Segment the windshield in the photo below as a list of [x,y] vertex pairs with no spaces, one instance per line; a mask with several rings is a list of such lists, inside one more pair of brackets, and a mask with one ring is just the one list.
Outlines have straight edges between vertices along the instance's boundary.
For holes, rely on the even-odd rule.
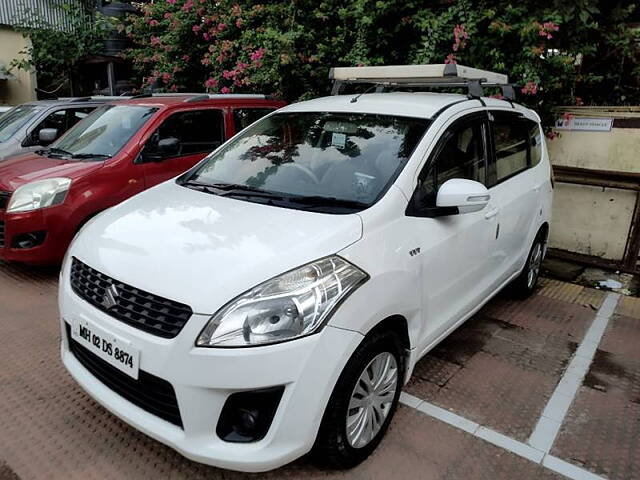
[[193,171],[178,180],[182,185],[212,193],[241,197],[246,200],[317,211],[344,213],[361,210],[375,203],[386,191],[405,164],[429,125],[430,120],[375,114],[314,112],[310,113],[284,113],[276,114],[259,121],[240,134],[226,146],[211,155]]
[[38,113],[43,109],[33,105],[20,105],[0,115],[0,142],[6,142],[23,126]]
[[49,153],[57,155],[68,155],[77,158],[98,158],[111,157],[119,151],[154,113],[157,109],[148,107],[125,105],[114,106],[106,105],[96,109],[84,119],[67,132],[59,141],[55,142]]

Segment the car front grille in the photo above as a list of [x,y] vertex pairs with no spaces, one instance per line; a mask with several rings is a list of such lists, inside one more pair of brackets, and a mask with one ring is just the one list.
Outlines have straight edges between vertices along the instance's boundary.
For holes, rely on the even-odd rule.
[[0,191],[0,210],[4,210],[7,206],[10,198],[12,194],[11,192]]
[[149,373],[139,370],[138,380],[127,375],[98,357],[76,341],[71,336],[71,326],[65,322],[67,336],[71,353],[94,377],[114,392],[135,405],[152,414],[177,426],[183,428],[181,417],[174,389],[170,383]]
[[3,248],[5,244],[5,223],[1,221],[0,222],[0,248]]
[[152,334],[165,338],[173,338],[178,335],[193,313],[192,309],[188,306],[153,294],[136,288],[109,277],[88,266],[74,257],[72,261],[71,272],[71,286],[74,292],[83,299],[108,315],[131,326]]

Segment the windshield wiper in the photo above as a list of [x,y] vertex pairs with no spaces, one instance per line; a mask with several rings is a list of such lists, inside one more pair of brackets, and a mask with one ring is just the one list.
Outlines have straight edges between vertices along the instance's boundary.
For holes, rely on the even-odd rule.
[[248,185],[228,183],[204,183],[193,180],[187,180],[180,183],[181,185],[221,196],[236,197],[257,197],[280,200],[285,200],[285,197],[271,192],[262,190]]
[[63,149],[58,148],[54,147],[52,147],[42,151],[44,152],[42,153],[47,153],[56,155],[69,156],[74,155],[70,152]]
[[340,207],[358,209],[364,209],[369,207],[369,204],[355,200],[343,199],[335,197],[313,196],[296,196],[294,197],[289,197],[288,200],[293,203],[312,206],[319,206]]
[[80,153],[78,154],[73,154],[70,158],[77,159],[81,159],[100,158],[110,158],[113,156],[108,154],[86,153]]
[[208,185],[212,188],[215,188],[223,192],[222,196],[249,196],[271,198],[282,200],[286,198],[281,195],[254,187],[247,185],[232,183],[212,183]]

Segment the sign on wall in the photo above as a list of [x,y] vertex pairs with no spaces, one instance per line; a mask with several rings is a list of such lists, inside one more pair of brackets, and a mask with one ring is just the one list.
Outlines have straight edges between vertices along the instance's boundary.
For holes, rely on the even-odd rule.
[[595,131],[610,131],[612,127],[613,119],[609,118],[579,117],[566,115],[557,119],[554,127],[559,130]]

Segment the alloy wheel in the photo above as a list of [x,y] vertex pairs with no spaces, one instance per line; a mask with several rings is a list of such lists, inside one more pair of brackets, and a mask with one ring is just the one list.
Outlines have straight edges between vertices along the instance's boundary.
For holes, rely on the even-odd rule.
[[538,241],[534,246],[530,257],[529,264],[529,268],[527,274],[527,287],[532,290],[535,285],[539,274],[542,258],[542,244]]
[[351,395],[346,420],[346,431],[349,444],[354,448],[362,448],[371,442],[381,429],[392,407],[398,385],[398,366],[395,356],[388,352],[383,352],[373,358],[361,374]]

